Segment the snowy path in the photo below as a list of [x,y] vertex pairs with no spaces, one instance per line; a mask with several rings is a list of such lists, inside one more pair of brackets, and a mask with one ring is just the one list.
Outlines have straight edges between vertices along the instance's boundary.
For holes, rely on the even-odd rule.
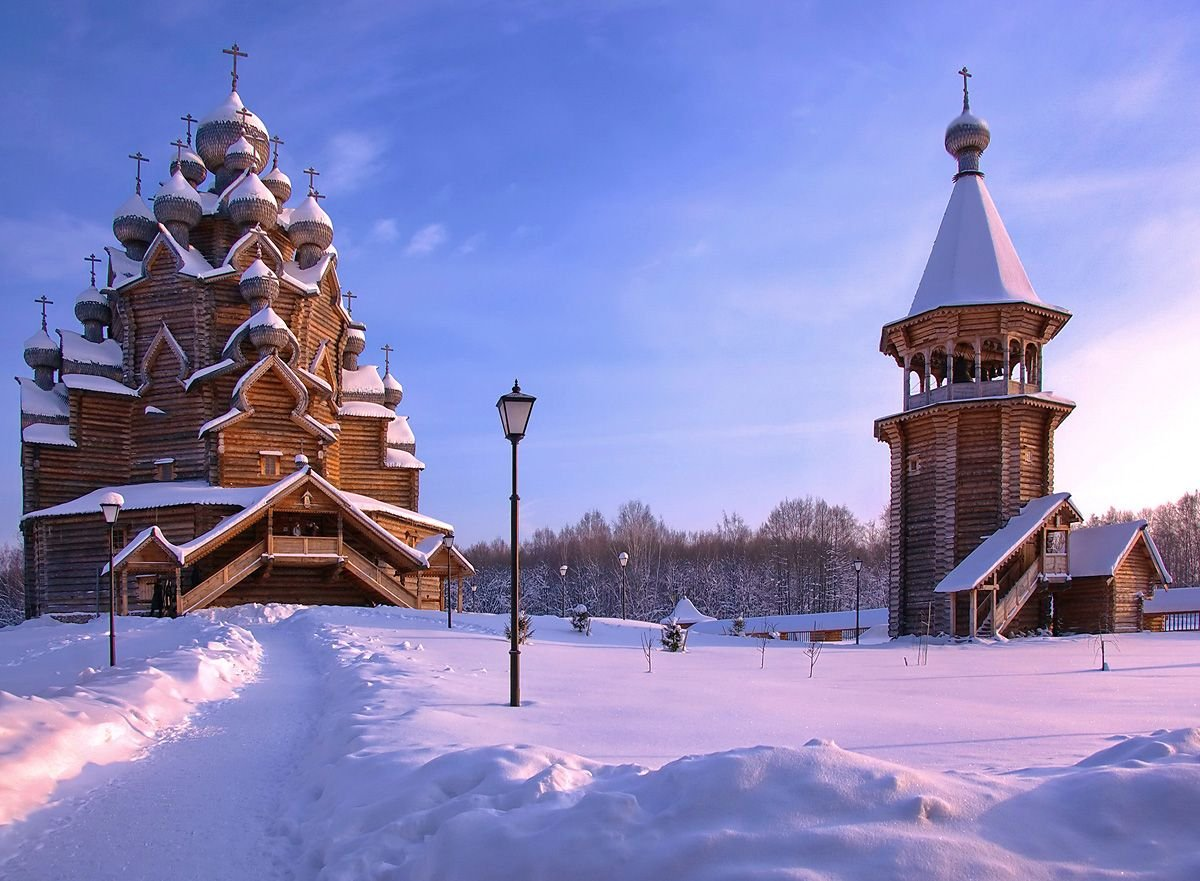
[[94,769],[60,788],[60,800],[11,828],[0,830],[0,875],[8,881],[48,881],[74,879],[137,881],[170,878],[174,881],[220,878],[291,879],[294,844],[276,834],[277,822],[296,767],[312,735],[319,706],[317,672],[300,639],[286,626],[251,627],[264,650],[261,677],[242,688],[239,697],[204,707],[174,735],[154,746],[137,762]]

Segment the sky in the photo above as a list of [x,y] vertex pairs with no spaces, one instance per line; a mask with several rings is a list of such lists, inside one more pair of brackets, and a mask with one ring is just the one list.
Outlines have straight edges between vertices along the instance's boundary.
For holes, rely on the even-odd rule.
[[[112,243],[111,213],[132,191],[134,150],[149,155],[149,192],[163,178],[186,112],[202,118],[227,95],[230,42],[250,53],[239,65],[241,97],[285,143],[279,162],[300,190],[301,169],[315,164],[335,228],[339,276],[368,328],[368,360],[388,342],[423,462],[420,510],[454,522],[462,543],[508,535],[509,453],[494,406],[516,377],[538,400],[520,453],[522,528],[559,527],[594,508],[611,517],[623,501],[638,498],[677,529],[707,529],[732,511],[757,526],[782,498],[815,494],[875,518],[888,500],[887,447],[873,439],[872,420],[902,409],[902,371],[878,350],[881,325],[906,314],[950,193],[955,164],[942,147],[945,126],[961,109],[960,66],[972,69],[972,110],[989,121],[993,142],[981,161],[988,185],[1038,295],[1075,316],[1044,352],[1046,387],[1079,403],[1057,434],[1056,489],[1071,491],[1084,513],[1159,504],[1200,486],[1195,440],[1200,402],[1193,352],[1200,321],[1200,124],[1193,84],[1200,78],[1200,14],[1191,3],[1030,3],[638,2],[372,2],[212,3],[27,4],[6,13],[4,174],[0,235],[8,254],[0,285],[7,320],[0,329],[13,375],[28,375],[21,344],[38,327],[37,295],[49,295],[51,326],[79,330],[70,308],[87,281],[85,255]],[[13,382],[0,415],[10,466],[0,471],[0,519],[15,532],[20,506],[18,386]]]

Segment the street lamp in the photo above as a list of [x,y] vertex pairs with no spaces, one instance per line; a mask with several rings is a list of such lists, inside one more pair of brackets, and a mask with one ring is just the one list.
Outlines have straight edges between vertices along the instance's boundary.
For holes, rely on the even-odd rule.
[[519,552],[518,543],[519,521],[518,469],[517,446],[525,434],[535,397],[521,393],[519,382],[515,381],[512,391],[499,399],[497,405],[505,437],[512,443],[512,468],[511,519],[510,658],[510,707],[520,707],[519,642]]
[[448,629],[452,629],[452,608],[451,585],[451,554],[454,544],[454,537],[452,533],[444,534],[441,544],[446,551],[447,561],[446,596],[447,622]]
[[852,564],[856,573],[856,600],[855,609],[856,615],[855,640],[855,644],[859,646],[860,618],[860,601],[861,593],[860,589],[861,581],[861,571],[863,563],[861,559],[854,559]]
[[564,563],[559,568],[560,580],[562,596],[562,617],[566,618],[566,605],[567,601],[566,592],[565,579],[569,569],[568,565]]
[[629,559],[629,553],[622,551],[618,556],[621,574],[621,587],[620,591],[621,597],[621,616],[623,620],[626,619],[626,589],[625,572]]
[[104,494],[98,502],[108,527],[109,535],[109,566],[110,580],[109,617],[110,631],[109,636],[110,658],[110,666],[116,665],[115,616],[116,607],[115,592],[116,588],[115,569],[115,524],[125,499],[119,494],[111,491]]

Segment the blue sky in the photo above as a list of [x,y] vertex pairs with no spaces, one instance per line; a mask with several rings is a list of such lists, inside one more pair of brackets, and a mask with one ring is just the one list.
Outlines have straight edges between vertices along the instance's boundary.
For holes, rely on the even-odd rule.
[[[0,284],[11,373],[25,375],[20,343],[38,326],[34,296],[49,294],[54,325],[78,329],[69,308],[86,281],[84,255],[111,243],[111,213],[132,189],[132,150],[152,157],[148,180],[162,180],[184,112],[202,118],[228,90],[226,46],[235,39],[251,56],[240,65],[242,98],[285,143],[280,161],[299,189],[300,169],[315,163],[336,229],[340,276],[367,327],[370,351],[388,342],[424,462],[421,509],[456,522],[464,542],[507,534],[508,452],[493,405],[515,377],[539,399],[521,452],[524,527],[559,526],[593,507],[611,515],[623,500],[639,497],[678,528],[704,529],[732,510],[756,525],[782,497],[816,493],[871,518],[887,501],[887,449],[872,438],[872,420],[901,408],[901,372],[877,350],[881,325],[906,313],[950,192],[954,161],[942,151],[944,125],[959,111],[961,65],[972,68],[972,107],[992,125],[986,179],[1037,292],[1076,315],[1046,353],[1046,385],[1080,403],[1058,434],[1057,488],[1072,491],[1084,511],[1159,503],[1200,485],[1194,438],[1200,401],[1191,361],[1200,314],[1200,201],[1197,15],[1192,4],[667,2],[348,2],[335,4],[70,4],[9,12],[4,74],[9,87],[0,147],[6,185],[0,227],[8,254]],[[0,518],[13,525],[19,513],[17,385],[0,413],[11,454],[0,478]]]

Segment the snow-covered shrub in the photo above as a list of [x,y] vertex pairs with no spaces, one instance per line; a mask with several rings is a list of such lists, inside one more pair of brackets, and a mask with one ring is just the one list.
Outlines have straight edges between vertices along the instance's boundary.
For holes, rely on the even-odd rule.
[[586,605],[579,604],[570,611],[570,621],[573,628],[585,636],[590,635],[591,617]]
[[686,638],[684,629],[675,618],[671,618],[667,624],[663,626],[661,641],[664,650],[670,652],[680,652],[684,650]]
[[[520,610],[518,614],[518,644],[525,644],[530,640],[534,632],[532,625],[532,618],[526,611]],[[506,639],[511,639],[512,634],[510,624],[505,624],[504,633]]]
[[746,631],[746,628],[744,616],[740,615],[734,619],[730,633],[731,635],[740,637],[745,635]]

